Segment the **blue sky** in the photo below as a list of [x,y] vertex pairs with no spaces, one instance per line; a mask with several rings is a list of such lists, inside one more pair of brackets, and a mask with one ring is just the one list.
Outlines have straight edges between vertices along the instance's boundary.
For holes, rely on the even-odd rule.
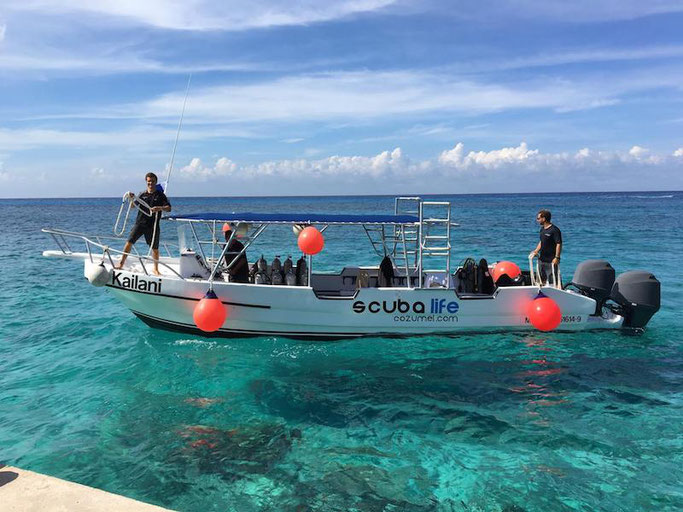
[[171,176],[170,195],[247,195],[487,192],[683,189],[683,2],[666,0],[482,1],[303,0],[295,3],[273,0],[244,2],[197,0],[2,0],[0,16],[0,197],[113,196],[144,187],[143,173],[152,170],[166,176],[188,78],[192,76],[184,123]]

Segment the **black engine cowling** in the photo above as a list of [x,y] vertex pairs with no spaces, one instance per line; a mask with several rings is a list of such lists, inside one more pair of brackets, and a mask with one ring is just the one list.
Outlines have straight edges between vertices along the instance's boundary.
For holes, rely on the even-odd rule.
[[660,309],[661,284],[651,272],[635,270],[623,273],[616,278],[609,298],[621,306],[625,318],[623,326],[627,327],[640,328],[645,326],[653,315]]
[[615,279],[615,269],[605,260],[597,259],[583,261],[577,267],[570,285],[574,286],[583,294],[596,300],[596,314],[599,314],[606,299],[609,299]]

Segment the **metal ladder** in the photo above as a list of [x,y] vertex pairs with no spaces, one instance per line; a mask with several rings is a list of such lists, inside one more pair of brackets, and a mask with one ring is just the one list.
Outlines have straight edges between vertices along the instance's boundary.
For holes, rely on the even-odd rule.
[[[393,251],[394,260],[397,267],[403,267],[408,277],[411,268],[414,269],[418,266],[419,250],[419,225],[412,226],[408,225],[394,226],[394,239],[400,239],[401,243],[401,247],[397,250]],[[419,218],[422,201],[421,197],[397,197],[395,200],[395,215],[413,215]]]
[[434,270],[445,268],[447,279],[450,274],[451,238],[451,213],[450,202],[428,201],[422,201],[419,205],[419,238],[420,242],[418,263],[419,269],[419,287],[423,286],[423,272],[425,259],[432,261],[439,261],[442,265],[436,266]]

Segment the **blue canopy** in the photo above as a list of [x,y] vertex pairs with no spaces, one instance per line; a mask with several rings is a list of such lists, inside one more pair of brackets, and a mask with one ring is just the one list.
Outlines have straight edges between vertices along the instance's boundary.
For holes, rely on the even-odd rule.
[[190,221],[246,222],[251,223],[276,223],[299,224],[415,224],[419,222],[419,217],[410,215],[374,215],[368,214],[358,215],[336,214],[294,213],[263,213],[241,212],[233,212],[229,213],[201,213],[185,215],[175,215],[164,217],[169,220]]

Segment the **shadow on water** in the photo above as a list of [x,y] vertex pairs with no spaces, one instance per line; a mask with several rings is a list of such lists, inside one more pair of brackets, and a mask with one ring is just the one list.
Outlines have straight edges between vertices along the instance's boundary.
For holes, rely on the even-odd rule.
[[[649,398],[642,393],[671,391],[672,381],[662,374],[645,347],[639,347],[631,356],[625,355],[619,334],[602,335],[604,341],[612,337],[612,351],[604,345],[595,353],[575,353],[578,346],[568,346],[572,341],[559,338],[547,341],[534,335],[500,338],[498,344],[481,339],[481,354],[473,354],[472,348],[478,341],[467,340],[463,352],[459,353],[458,339],[442,340],[448,348],[448,353],[431,340],[432,354],[415,359],[386,357],[380,351],[373,357],[349,357],[338,352],[323,359],[293,360],[285,358],[274,361],[266,378],[250,381],[250,390],[267,411],[293,422],[305,421],[336,427],[347,427],[379,420],[427,431],[442,429],[440,424],[460,415],[471,415],[482,422],[482,415],[467,412],[481,407],[496,408],[526,404],[543,406],[567,404],[579,393],[600,399],[600,394],[606,394],[609,401],[655,405],[668,405],[665,400]],[[492,419],[491,424],[500,428],[500,421]],[[623,388],[638,389],[638,393]]]
[[[189,339],[155,331],[143,331],[128,372],[110,383],[125,387],[125,400],[100,419],[99,446],[69,454],[75,466],[86,467],[92,473],[79,475],[81,481],[108,474],[117,475],[117,491],[184,510],[201,510],[200,504],[216,498],[241,510],[277,510],[286,504],[297,510],[478,510],[497,509],[518,510],[522,504],[513,481],[522,477],[570,482],[570,492],[578,493],[589,476],[596,479],[595,489],[624,470],[608,469],[605,475],[576,467],[557,453],[589,453],[598,458],[633,458],[634,441],[620,445],[623,428],[632,428],[645,411],[670,410],[670,394],[680,388],[681,381],[671,377],[671,369],[683,370],[680,355],[669,347],[649,343],[646,337],[623,337],[619,333],[538,335],[534,334],[356,341],[316,344],[269,338],[233,341]],[[480,480],[463,482],[464,492],[444,497],[442,481],[464,471],[469,476],[485,457],[496,459],[503,453],[518,453],[517,460],[505,460],[497,471],[481,471]],[[490,489],[492,474],[511,479],[510,488]],[[547,497],[532,493],[535,503],[557,504]],[[93,451],[106,455],[93,463]],[[659,362],[665,360],[667,371],[662,371]],[[612,438],[603,434],[615,428]]]

